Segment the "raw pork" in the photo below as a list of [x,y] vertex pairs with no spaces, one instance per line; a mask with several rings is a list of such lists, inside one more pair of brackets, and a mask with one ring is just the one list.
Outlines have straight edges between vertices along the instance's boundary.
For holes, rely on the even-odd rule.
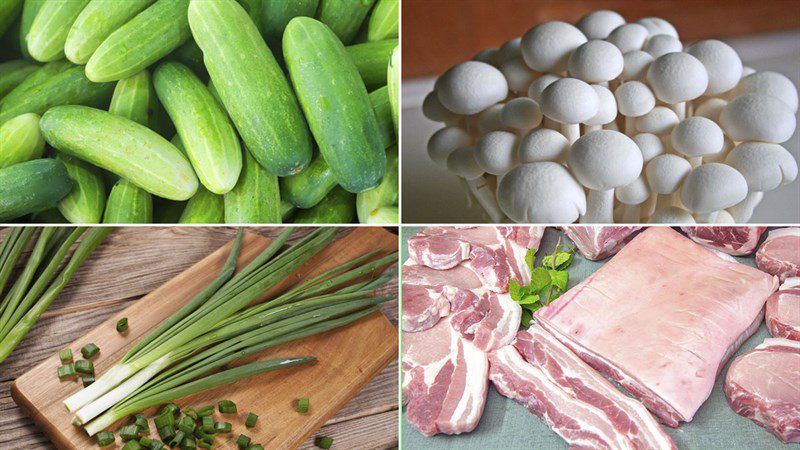
[[408,332],[421,331],[429,328],[436,324],[439,319],[446,316],[450,313],[450,303],[452,299],[460,295],[465,295],[472,290],[480,290],[481,282],[472,270],[460,265],[448,270],[435,270],[423,265],[414,265],[407,261],[403,268],[403,311],[402,318],[403,330]]
[[631,240],[642,227],[640,226],[565,226],[563,229],[567,237],[574,242],[581,254],[586,258],[590,260],[602,260],[617,253],[621,248]]
[[667,227],[652,227],[641,233],[600,269],[556,300],[535,314],[544,327],[591,365],[622,385],[639,399],[667,425],[676,426],[682,421],[690,421],[701,404],[708,398],[721,367],[742,342],[756,330],[762,320],[764,301],[777,287],[777,279],[751,267],[721,259],[712,252]]
[[781,285],[780,289],[769,297],[766,302],[765,314],[767,326],[770,333],[773,337],[790,339],[800,341],[800,277],[789,278]]
[[520,304],[512,300],[508,294],[499,294],[488,292],[478,295],[463,291],[451,301],[452,314],[450,322],[463,337],[471,341],[481,350],[487,352],[509,344],[514,340],[521,318],[521,308]]
[[725,392],[729,403],[735,412],[750,419],[765,428],[783,442],[800,442],[800,342],[784,339],[767,339],[756,348],[737,357],[730,366],[725,381]]
[[755,250],[761,236],[767,227],[743,226],[700,226],[696,227],[680,227],[693,241],[704,246],[715,249],[734,256],[742,256],[751,254]]
[[773,275],[779,276],[781,280],[791,277],[796,277],[800,276],[800,227],[792,227],[788,228],[782,228],[770,231],[756,253],[756,262],[759,268],[763,271]]
[[486,354],[460,335],[446,318],[429,329],[421,332],[403,334],[403,402],[407,403],[406,416],[408,421],[424,435],[432,436],[438,433],[455,434],[472,431],[479,422],[485,403],[488,386],[488,362]]

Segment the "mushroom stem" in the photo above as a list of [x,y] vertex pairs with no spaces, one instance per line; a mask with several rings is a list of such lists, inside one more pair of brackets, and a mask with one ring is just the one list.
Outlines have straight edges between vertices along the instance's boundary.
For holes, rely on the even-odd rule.
[[604,223],[613,223],[614,189],[604,190],[605,191],[595,190],[589,190],[587,197],[587,207],[586,214],[582,216],[580,222],[597,224]]
[[462,186],[465,191],[466,195],[466,209],[471,209],[474,205],[472,192],[467,182],[464,178],[458,177],[459,182]]
[[688,158],[689,161],[692,168],[693,169],[701,165],[702,163],[702,156],[697,156],[699,157],[692,157]]
[[559,130],[561,125],[557,122],[545,116],[543,119],[542,124],[542,128],[546,128],[554,130]]
[[561,124],[561,130],[564,135],[568,140],[570,144],[574,143],[580,136],[580,124]]
[[736,223],[745,223],[749,221],[755,209],[762,200],[764,196],[764,192],[754,191],[750,191],[745,199],[738,204],[728,209],[728,211],[733,217]]
[[631,137],[637,135],[636,131],[635,122],[636,118],[631,116],[625,116],[625,134]]
[[657,193],[651,191],[650,197],[641,205],[640,210],[640,218],[641,222],[647,222],[649,218],[653,215],[656,210],[656,206],[658,195]]
[[669,105],[674,112],[675,112],[678,117],[679,121],[684,119],[685,117],[686,119],[686,102],[681,102]]
[[622,223],[640,223],[640,219],[641,205],[624,205],[622,219]]
[[676,206],[674,203],[674,194],[658,194],[655,205],[655,209],[657,210],[668,207],[672,206]]
[[467,187],[478,203],[484,210],[490,218],[492,223],[499,223],[503,222],[504,216],[499,206],[491,184],[486,175],[473,180],[466,180]]
[[696,223],[715,223],[719,211],[715,211],[708,213],[698,213],[694,215]]
[[588,133],[592,131],[595,131],[603,129],[603,126],[601,125],[584,125],[584,134]]

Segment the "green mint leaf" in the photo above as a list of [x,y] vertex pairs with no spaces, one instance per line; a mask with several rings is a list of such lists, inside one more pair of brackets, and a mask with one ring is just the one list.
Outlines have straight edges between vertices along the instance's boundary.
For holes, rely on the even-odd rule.
[[520,300],[518,302],[519,304],[524,305],[531,304],[539,302],[540,298],[539,295],[531,294],[525,296]]
[[[550,270],[549,275],[552,283],[557,290],[559,295],[567,290],[568,280],[569,282],[569,276],[568,272],[559,270]],[[550,300],[552,300],[552,294]]]
[[539,267],[532,270],[531,275],[531,282],[529,286],[531,292],[540,292],[548,287],[551,283],[551,278],[546,268]]
[[516,301],[520,301],[525,294],[525,290],[519,283],[514,280],[509,280],[509,294],[512,299]]
[[532,271],[534,270],[535,258],[536,249],[528,249],[525,256],[525,261],[529,269]]

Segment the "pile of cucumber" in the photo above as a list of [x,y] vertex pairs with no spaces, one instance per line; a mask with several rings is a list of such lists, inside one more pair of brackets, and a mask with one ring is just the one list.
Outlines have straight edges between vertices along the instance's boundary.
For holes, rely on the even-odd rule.
[[398,170],[397,125],[399,79],[398,0],[1,0],[0,5],[0,222],[145,223],[351,223],[398,223]]

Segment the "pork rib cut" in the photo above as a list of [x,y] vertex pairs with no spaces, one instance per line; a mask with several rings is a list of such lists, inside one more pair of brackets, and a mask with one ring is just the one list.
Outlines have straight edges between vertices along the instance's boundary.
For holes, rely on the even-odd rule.
[[772,294],[766,301],[765,316],[768,329],[771,335],[776,338],[785,338],[793,340],[800,341],[800,277],[793,277],[785,280],[781,285],[778,291]]
[[724,388],[729,404],[736,413],[748,418],[769,431],[783,442],[800,442],[800,342],[786,339],[769,338],[753,350],[742,354],[733,361],[726,376]]
[[480,290],[481,282],[472,270],[460,265],[448,270],[435,270],[423,265],[415,265],[408,261],[403,266],[403,307],[402,322],[403,330],[407,332],[422,331],[435,325],[440,318],[447,316],[450,312],[450,304],[451,300],[461,295],[466,295],[473,290]]
[[541,324],[588,363],[622,385],[639,399],[667,425],[676,426],[682,421],[690,421],[711,392],[717,375],[728,358],[758,327],[762,319],[765,299],[777,288],[777,279],[749,266],[725,260],[668,227],[651,227],[639,234],[604,266],[536,314]]
[[709,226],[689,227],[680,227],[692,240],[699,244],[709,248],[715,249],[733,256],[742,256],[751,254],[755,250],[761,236],[767,227],[762,226],[758,227],[754,226]]
[[573,241],[580,252],[584,257],[590,260],[602,260],[617,253],[621,248],[631,240],[642,227],[640,226],[590,226],[572,225],[563,227],[566,236]]
[[770,274],[778,276],[782,280],[791,277],[796,277],[800,276],[800,227],[787,227],[769,231],[767,237],[761,245],[756,253],[756,262],[759,269]]

